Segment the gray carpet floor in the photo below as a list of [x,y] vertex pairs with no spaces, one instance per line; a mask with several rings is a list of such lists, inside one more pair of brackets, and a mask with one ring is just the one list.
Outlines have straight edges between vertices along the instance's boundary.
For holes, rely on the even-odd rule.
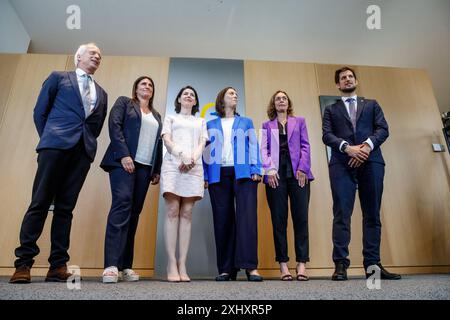
[[290,282],[284,282],[277,280],[266,280],[261,283],[249,283],[244,278],[237,281],[220,283],[209,280],[196,280],[189,283],[169,283],[164,281],[152,279],[144,279],[135,283],[120,282],[116,284],[102,284],[99,278],[85,278],[80,284],[80,289],[69,290],[66,283],[46,283],[42,277],[33,278],[33,284],[8,284],[9,277],[0,277],[0,300],[32,300],[36,299],[47,300],[143,300],[260,300],[311,300],[322,299],[333,300],[338,299],[361,300],[408,300],[412,299],[425,300],[450,300],[450,275],[443,275],[408,275],[397,281],[381,281],[381,289],[367,289],[365,278],[355,277],[343,282],[334,282],[326,278],[314,278],[307,282],[294,281]]

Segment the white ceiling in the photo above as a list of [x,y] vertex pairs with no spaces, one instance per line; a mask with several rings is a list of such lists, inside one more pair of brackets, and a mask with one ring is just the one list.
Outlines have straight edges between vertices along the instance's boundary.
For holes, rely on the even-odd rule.
[[[98,43],[104,55],[129,55],[225,58],[314,62],[424,68],[429,72],[441,111],[450,111],[450,0],[244,0],[34,0],[10,0],[31,39],[31,53],[73,53],[79,44],[91,41]],[[81,8],[81,30],[66,29],[66,8],[74,3]],[[369,30],[366,26],[367,15],[366,10],[371,3],[381,7],[381,30]]]

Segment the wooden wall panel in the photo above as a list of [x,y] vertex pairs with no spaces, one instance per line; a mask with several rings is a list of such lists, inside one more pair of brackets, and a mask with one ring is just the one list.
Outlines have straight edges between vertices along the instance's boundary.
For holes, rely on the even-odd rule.
[[[449,158],[447,153],[432,153],[431,143],[444,143],[438,109],[427,74],[422,70],[355,66],[359,81],[359,95],[377,99],[383,108],[390,127],[390,137],[382,147],[387,164],[382,209],[382,260],[385,265],[395,267],[404,272],[417,272],[431,266],[436,270],[443,267],[448,273],[450,262],[450,191]],[[266,120],[266,107],[271,95],[278,89],[286,90],[293,101],[295,114],[306,117],[312,152],[312,170],[317,179],[312,183],[310,209],[310,263],[311,273],[317,275],[331,272],[333,266],[331,255],[332,203],[324,145],[321,140],[321,119],[318,95],[340,95],[334,84],[334,71],[341,66],[316,64],[245,61],[246,114],[254,119],[255,125],[259,128],[262,122]],[[270,217],[263,187],[260,186],[258,204],[259,250],[260,268],[272,276],[277,274],[278,265],[274,260],[274,253]],[[352,219],[352,239],[349,250],[353,269],[352,274],[360,274],[362,263],[362,212],[357,198]],[[292,230],[289,226],[289,239],[290,267],[295,267]]]
[[[2,253],[0,257],[0,267],[12,266],[15,259],[14,249],[18,244],[20,225],[31,198],[32,184],[37,167],[35,147],[38,141],[38,136],[33,121],[33,109],[42,84],[52,70],[63,70],[68,56],[58,55],[30,55],[20,55],[15,73],[11,78],[11,90],[3,120],[3,124],[0,128],[0,143],[2,150],[0,158],[0,210],[0,241],[2,248]],[[40,242],[42,254],[37,261],[37,265],[48,258],[49,241]],[[44,234],[49,232],[47,226]]]
[[[448,153],[432,153],[431,143],[444,143],[438,109],[428,77],[422,70],[355,66],[360,81],[359,95],[377,99],[383,108],[390,127],[390,137],[382,147],[387,164],[382,211],[382,262],[402,272],[450,272],[450,161]],[[42,83],[52,70],[73,70],[72,57],[63,55],[30,55],[0,55],[0,67],[5,76],[0,77],[0,112],[4,112],[0,133],[0,144],[4,151],[0,156],[0,239],[2,250],[0,257],[0,274],[10,274],[14,259],[13,249],[18,245],[19,227],[30,200],[32,184],[36,169],[36,146],[38,138],[32,119],[32,111]],[[301,63],[245,61],[245,90],[247,115],[253,119],[257,130],[266,119],[266,107],[271,96],[278,88],[287,91],[293,101],[295,114],[306,117],[312,152],[312,169],[316,179],[311,185],[310,220],[310,275],[330,275],[333,268],[331,256],[332,204],[325,147],[321,140],[321,118],[318,95],[339,95],[334,83],[334,70],[340,66]],[[82,266],[85,275],[99,275],[103,266],[103,247],[107,216],[111,202],[108,175],[98,167],[109,142],[106,122],[97,145],[97,155],[81,193],[74,215],[69,263]],[[95,78],[109,93],[109,110],[119,95],[130,95],[132,83],[139,75],[149,75],[154,79],[156,88],[155,106],[163,115],[166,102],[169,58],[125,57],[105,57]],[[152,275],[154,265],[159,187],[151,187],[141,217],[136,240],[135,267],[146,275]],[[259,261],[263,275],[278,276],[278,266],[275,260],[271,223],[263,185],[258,192]],[[357,199],[353,216],[350,256],[353,268],[349,274],[361,274],[362,270],[361,213]],[[39,243],[42,253],[36,258],[34,273],[45,273],[48,264],[50,215]],[[295,268],[292,225],[290,220],[289,239],[290,267]]]
[[[32,112],[41,84],[52,70],[73,70],[73,56],[24,55],[21,59],[14,78],[12,91],[4,121],[5,125],[0,130],[0,143],[6,152],[0,158],[0,176],[2,183],[0,191],[0,210],[5,213],[0,218],[0,241],[4,249],[0,259],[0,267],[4,268],[13,266],[14,257],[13,250],[18,244],[18,236],[21,222],[30,200],[32,183],[36,168],[36,157],[35,148],[38,138],[32,119]],[[107,215],[111,204],[111,199],[108,174],[99,168],[99,164],[109,143],[107,119],[98,141],[97,154],[82,190],[75,210],[71,233],[70,264],[78,265],[90,275],[99,275],[103,266],[103,249]],[[101,65],[94,78],[108,93],[108,113],[118,96],[123,95],[130,96],[134,80],[141,75],[149,75],[154,79],[156,88],[154,105],[163,116],[165,109],[169,58],[119,57],[104,57]],[[152,275],[156,236],[156,227],[159,187],[154,185],[150,189],[142,212],[135,243],[136,253],[134,266],[144,275]],[[43,233],[38,243],[42,251],[37,258],[33,272],[40,275],[45,271],[34,269],[47,268],[50,242],[49,228],[51,221],[50,213]]]
[[430,81],[425,71],[412,69],[360,67],[358,76],[364,87],[362,95],[376,98],[382,107],[390,127],[390,137],[383,146],[383,154],[387,163],[386,168],[385,189],[382,208],[383,228],[383,256],[387,262],[396,265],[409,266],[450,265],[450,158],[448,153],[433,153],[431,143],[445,144],[441,129],[442,124]]
[[[409,69],[354,66],[359,82],[358,94],[378,101],[382,107],[390,128],[390,138],[381,146],[386,163],[385,187],[381,212],[383,225],[381,254],[383,262],[387,265],[410,267],[450,265],[450,220],[450,169],[448,153],[433,153],[431,143],[445,143],[442,134],[438,108],[428,76],[423,70]],[[334,71],[341,66],[335,65],[316,65],[317,76],[320,95],[335,95],[339,94],[334,84]],[[361,219],[361,212],[356,202],[351,232],[355,234],[355,218]],[[352,248],[361,247],[360,242],[352,238]]]
[[14,77],[16,73],[17,66],[20,59],[20,55],[16,54],[2,54],[0,57],[0,125],[1,127],[3,117],[6,107],[7,101],[9,97],[13,82]]

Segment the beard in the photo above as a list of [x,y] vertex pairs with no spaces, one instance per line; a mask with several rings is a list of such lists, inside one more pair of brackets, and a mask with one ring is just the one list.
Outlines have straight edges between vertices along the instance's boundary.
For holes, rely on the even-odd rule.
[[344,89],[339,88],[340,91],[344,93],[351,93],[355,91],[356,90],[356,86],[354,86],[347,88],[342,88]]

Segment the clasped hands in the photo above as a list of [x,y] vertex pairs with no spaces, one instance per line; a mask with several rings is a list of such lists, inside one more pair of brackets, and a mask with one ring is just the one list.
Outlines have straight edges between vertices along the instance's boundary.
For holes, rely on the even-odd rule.
[[194,155],[186,156],[183,151],[181,154],[181,163],[178,168],[182,173],[186,173],[192,169],[195,165],[195,160]]
[[363,143],[363,144],[351,146],[349,145],[345,150],[345,151],[351,158],[348,163],[348,165],[352,168],[356,168],[362,165],[368,158],[371,151],[371,149],[369,145],[365,143]]

